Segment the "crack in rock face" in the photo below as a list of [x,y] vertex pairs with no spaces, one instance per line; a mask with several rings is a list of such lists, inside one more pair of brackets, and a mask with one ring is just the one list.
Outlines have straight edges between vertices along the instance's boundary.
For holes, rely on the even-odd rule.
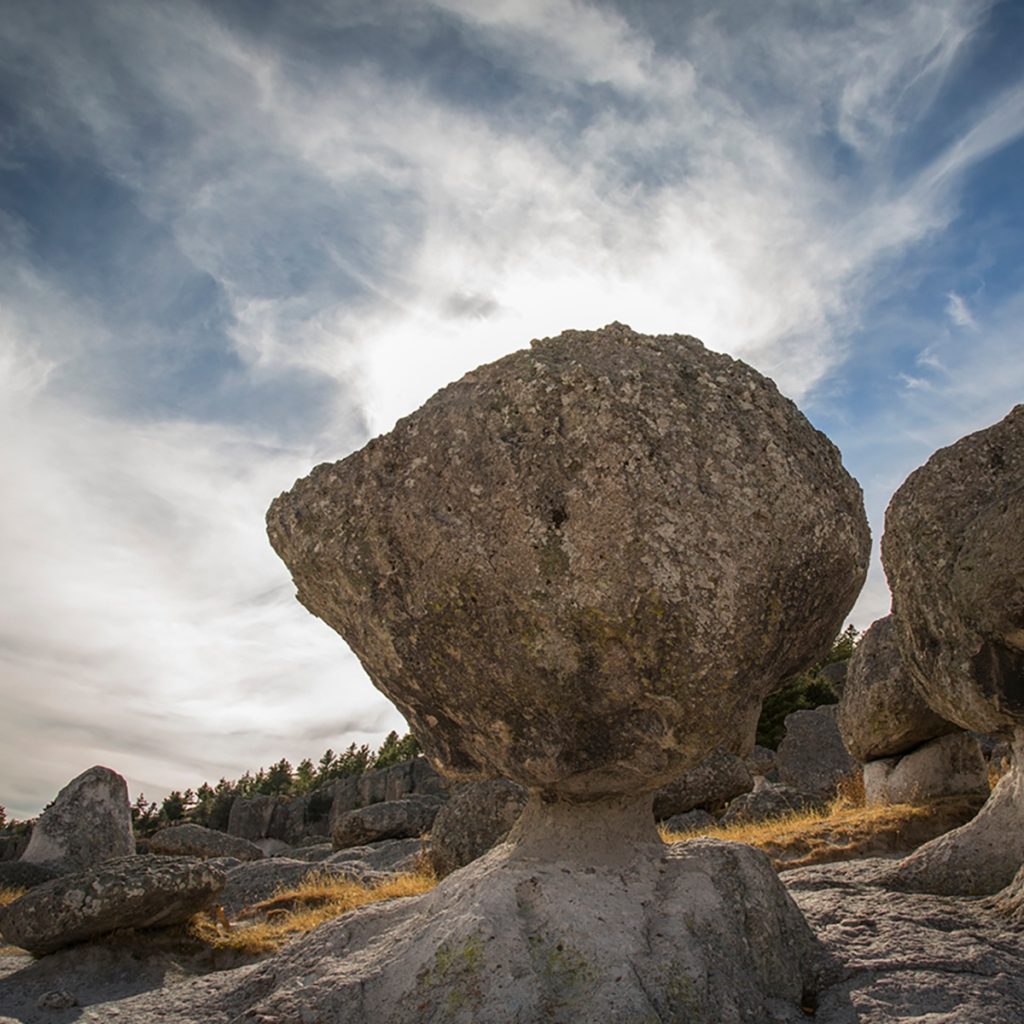
[[458,779],[506,777],[553,799],[581,802],[653,790],[716,750],[748,751],[762,700],[773,688],[827,651],[864,580],[870,543],[860,489],[842,466],[838,452],[766,378],[686,335],[647,337],[615,323],[597,332],[568,331],[473,371],[347,459],[319,466],[273,503],[267,517],[270,541],[291,571],[302,603],[346,638],[375,684],[398,705],[439,770]]

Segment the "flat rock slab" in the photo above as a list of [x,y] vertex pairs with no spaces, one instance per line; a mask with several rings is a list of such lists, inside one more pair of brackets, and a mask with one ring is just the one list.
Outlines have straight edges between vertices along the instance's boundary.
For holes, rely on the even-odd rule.
[[1020,929],[985,900],[892,892],[885,884],[893,862],[874,860],[799,869],[785,873],[783,879],[808,922],[835,958],[833,980],[819,995],[815,1024],[892,1024],[909,1020],[941,1024],[1019,1024],[1024,1020],[1024,952]]
[[148,856],[113,859],[89,870],[63,876],[34,888],[6,907],[0,908],[0,931],[6,941],[39,956],[69,945],[126,928],[149,928],[179,923],[208,906],[225,883],[224,871],[197,859]]
[[161,829],[150,838],[149,845],[151,853],[178,856],[195,856],[203,858],[230,857],[242,861],[260,860],[266,855],[262,849],[248,840],[194,824],[182,824]]

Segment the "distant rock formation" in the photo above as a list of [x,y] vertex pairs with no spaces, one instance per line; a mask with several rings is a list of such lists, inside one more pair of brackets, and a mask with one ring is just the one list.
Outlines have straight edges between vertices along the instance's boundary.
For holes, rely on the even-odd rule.
[[1013,732],[1014,763],[975,820],[921,848],[902,863],[897,881],[905,887],[945,894],[993,894],[1011,882],[1024,859],[1024,546],[1024,407],[1018,405],[1000,422],[937,452],[907,479],[894,496],[887,511],[882,555],[891,590],[902,655],[927,703],[944,718],[968,730],[988,733]]
[[34,826],[30,841],[20,859],[25,862],[51,865],[62,871],[75,871],[90,868],[112,858],[128,856],[135,852],[127,785],[123,777],[106,767],[95,766],[82,773],[62,788],[51,805],[46,808]]

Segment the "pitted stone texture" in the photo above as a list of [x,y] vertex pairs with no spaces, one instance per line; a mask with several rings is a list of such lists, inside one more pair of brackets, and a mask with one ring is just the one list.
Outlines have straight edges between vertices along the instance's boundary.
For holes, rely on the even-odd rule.
[[825,705],[811,710],[799,710],[786,716],[784,738],[777,752],[779,778],[782,783],[819,800],[827,800],[835,796],[838,784],[845,777],[860,770],[843,745],[837,722],[837,705]]
[[945,718],[969,730],[992,733],[1024,722],[1024,543],[1024,405],[1017,406],[1000,422],[938,451],[898,489],[887,510],[882,555],[892,595],[902,653],[929,705]]
[[287,1022],[343,1020],[348,1024],[432,1024],[467,1020],[479,1024],[635,1024],[646,1021],[686,1020],[690,1024],[720,1024],[724,1021],[793,1024],[807,1020],[799,1008],[804,991],[815,989],[821,951],[765,856],[747,846],[705,841],[663,847],[628,864],[581,870],[581,864],[520,858],[505,844],[449,876],[431,894],[367,907],[328,923],[231,981],[217,980],[213,991],[178,990],[167,993],[163,1006],[178,1024],[227,1019]]
[[230,857],[242,861],[263,859],[264,850],[247,840],[191,823],[167,827],[156,832],[149,840],[149,848],[152,853],[176,856],[194,856],[203,858]]
[[443,802],[439,797],[411,796],[398,800],[386,801],[348,812],[339,819],[332,832],[332,842],[335,849],[344,849],[382,840],[417,837],[429,831]]
[[656,788],[717,749],[749,750],[761,698],[827,651],[864,579],[870,542],[859,488],[842,467],[838,452],[769,381],[750,368],[685,336],[646,337],[615,323],[597,332],[569,331],[473,371],[343,462],[321,465],[273,503],[267,517],[270,541],[291,570],[301,602],[345,637],[376,685],[396,703],[434,761],[455,778],[505,777],[562,798],[580,800]]
[[959,731],[957,733],[940,737],[900,757],[881,759],[866,763],[863,768],[865,799],[868,804],[888,804],[921,802],[949,796],[988,795],[988,767],[976,736]]
[[918,692],[910,674],[904,665],[893,618],[889,615],[876,621],[862,636],[853,654],[839,707],[838,724],[846,750],[858,761],[865,762],[902,754],[934,738],[956,731],[958,727],[942,718],[930,709]]
[[35,824],[31,838],[21,860],[32,863],[57,864],[64,870],[75,871],[91,867],[108,859],[129,856],[135,849],[127,787],[124,777],[106,767],[95,766],[82,773],[65,786]]
[[480,857],[505,838],[523,810],[527,800],[527,793],[522,787],[507,780],[487,780],[482,782],[466,783],[455,787],[449,800],[436,817],[431,829],[431,862],[438,876],[442,877]]
[[0,930],[7,942],[41,956],[71,944],[126,928],[148,928],[179,923],[208,905],[225,884],[224,871],[197,859],[147,856],[115,858],[89,870],[63,876],[41,885],[0,910]]
[[697,808],[709,808],[724,805],[738,795],[751,791],[754,785],[753,777],[745,761],[735,754],[719,751],[687,771],[667,785],[660,788],[654,794],[654,815],[657,820],[663,820]]

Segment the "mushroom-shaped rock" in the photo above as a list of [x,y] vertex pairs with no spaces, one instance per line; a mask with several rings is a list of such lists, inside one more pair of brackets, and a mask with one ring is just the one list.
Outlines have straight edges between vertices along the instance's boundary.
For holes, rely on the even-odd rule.
[[838,724],[844,745],[851,756],[862,763],[905,753],[932,739],[956,731],[957,727],[932,711],[918,693],[911,675],[904,666],[893,619],[890,615],[874,622],[861,638],[852,656],[839,705]]
[[[256,1012],[291,1020],[298,999],[305,1013],[355,1021],[442,1021],[457,1007],[472,1020],[543,1019],[625,1023],[640,1020],[800,1019],[799,995],[814,977],[815,942],[766,862],[734,844],[666,853],[652,815],[653,791],[718,749],[748,753],[763,696],[827,651],[863,581],[870,543],[859,490],[831,444],[757,372],[684,336],[646,337],[616,323],[597,332],[567,332],[477,370],[437,394],[389,433],[337,464],[320,466],[274,502],[267,517],[271,542],[292,571],[300,600],[347,639],[374,681],[402,710],[437,768],[462,781],[503,776],[531,790],[526,806],[503,844],[452,875],[417,909],[363,917],[344,935],[345,976],[313,993],[278,986]],[[367,955],[370,946],[386,952],[386,963]]]
[[273,503],[268,515],[269,540],[291,570],[301,602],[345,637],[375,684],[398,705],[434,762],[455,778],[505,777],[552,797],[580,802],[654,789],[718,749],[749,751],[762,698],[827,650],[863,581],[870,542],[859,488],[842,466],[838,452],[764,376],[686,336],[643,336],[614,323],[600,331],[568,331],[471,372],[361,450],[338,463],[321,465]]
[[1024,748],[1024,506],[1024,405],[1018,405],[1000,422],[938,451],[899,488],[887,509],[882,555],[892,594],[901,651],[919,689],[936,712],[966,729],[986,733],[1014,731],[1014,766],[973,821],[919,849],[903,863],[899,880],[908,887],[943,893],[992,894],[1010,882],[1024,859],[1024,780],[1020,771]]

